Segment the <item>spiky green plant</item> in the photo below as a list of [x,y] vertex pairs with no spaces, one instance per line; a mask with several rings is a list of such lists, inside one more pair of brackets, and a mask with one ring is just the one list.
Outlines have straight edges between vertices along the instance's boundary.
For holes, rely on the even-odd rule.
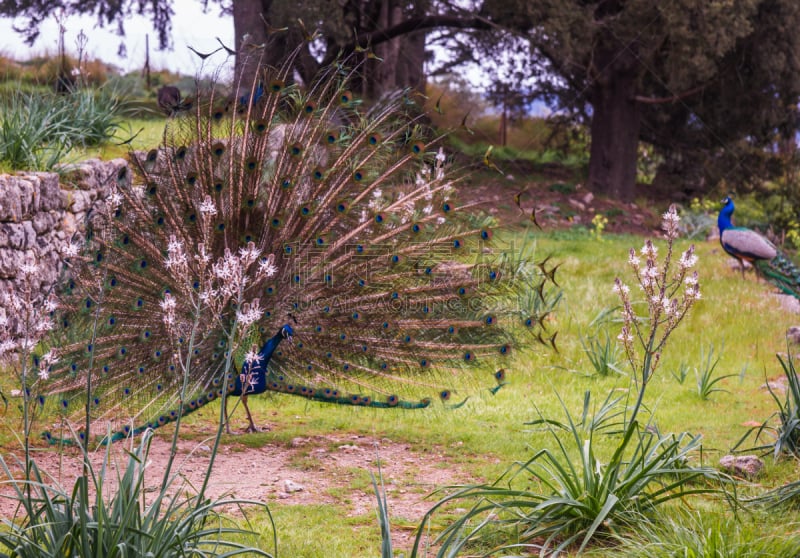
[[[746,432],[734,447],[737,451],[760,451],[766,453],[771,452],[776,460],[785,455],[791,456],[796,458],[800,457],[800,380],[797,375],[793,357],[790,353],[785,359],[780,355],[776,355],[781,365],[786,382],[786,390],[782,398],[768,381],[766,385],[778,409],[759,426],[752,428]],[[740,449],[751,436],[755,439],[757,445],[744,449]],[[767,435],[767,440],[760,443],[762,435]],[[774,423],[777,418],[777,424]]]
[[[112,494],[107,493],[106,480],[110,473],[108,449],[100,472],[87,463],[89,474],[78,478],[71,491],[64,490],[45,477],[33,461],[30,480],[8,480],[25,516],[17,523],[4,518],[5,529],[0,530],[0,545],[12,558],[85,557],[121,558],[129,556],[169,557],[186,556],[273,556],[266,551],[240,543],[237,539],[258,536],[252,529],[240,527],[241,518],[229,519],[219,514],[219,510],[227,506],[267,508],[263,503],[236,498],[216,500],[202,499],[198,496],[179,496],[179,487],[173,485],[179,476],[175,475],[159,490],[150,504],[144,504],[145,471],[153,433],[147,431],[142,438],[141,444],[130,452],[128,462],[121,476],[117,475],[117,487]],[[9,479],[14,479],[6,462],[0,458],[0,466]],[[277,541],[274,535],[272,543],[276,547]]]
[[[436,541],[443,545],[437,556],[453,556],[461,552],[475,535],[489,525],[502,532],[506,542],[492,551],[519,549],[526,553],[538,551],[544,555],[557,554],[576,544],[581,552],[593,538],[605,537],[639,523],[644,515],[666,502],[691,495],[712,493],[716,489],[699,480],[718,479],[714,468],[690,465],[691,456],[700,446],[700,436],[680,435],[662,435],[652,431],[629,427],[607,463],[597,453],[597,435],[608,430],[624,412],[617,405],[621,399],[607,399],[591,417],[588,413],[590,397],[586,396],[581,420],[576,420],[562,401],[566,422],[560,422],[540,416],[536,423],[546,425],[557,450],[541,449],[525,462],[515,463],[493,484],[461,487],[438,502],[426,515],[426,520],[442,506],[461,500],[477,500],[471,509],[445,528]],[[536,489],[518,488],[519,484],[531,478]],[[559,432],[566,431],[566,440]],[[422,540],[419,532],[416,545]]]
[[618,344],[612,340],[607,330],[602,334],[590,335],[585,338],[582,335],[580,340],[584,353],[589,360],[595,373],[601,376],[608,376],[614,374],[623,374],[621,367],[622,361],[622,352]]
[[701,349],[701,365],[694,369],[696,381],[697,394],[703,400],[707,400],[713,393],[729,391],[720,387],[717,384],[725,379],[738,376],[735,374],[730,374],[714,376],[715,370],[721,359],[724,349],[724,345],[714,359],[715,350],[713,344],[711,344],[706,355],[705,349]]

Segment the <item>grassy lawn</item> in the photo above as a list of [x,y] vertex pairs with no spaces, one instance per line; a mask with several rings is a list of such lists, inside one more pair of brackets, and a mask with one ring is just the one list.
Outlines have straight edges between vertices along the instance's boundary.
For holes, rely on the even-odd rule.
[[[558,332],[556,352],[533,341],[516,351],[508,370],[510,385],[493,395],[478,396],[456,411],[438,407],[412,412],[391,412],[353,407],[339,408],[280,395],[250,398],[253,414],[273,427],[270,432],[239,437],[236,441],[255,448],[267,443],[288,444],[295,437],[346,433],[367,435],[407,443],[410,452],[424,454],[435,448],[446,460],[467,470],[477,480],[492,481],[512,463],[529,458],[532,452],[554,443],[549,434],[525,424],[539,416],[563,419],[558,393],[573,413],[579,413],[586,390],[597,405],[611,392],[625,394],[630,385],[621,353],[618,365],[623,374],[597,375],[582,345],[590,336],[604,340],[606,331],[613,341],[620,330],[614,311],[606,321],[595,319],[619,303],[611,289],[615,277],[632,282],[626,262],[629,247],[641,248],[642,237],[606,235],[600,241],[579,230],[534,234],[537,254],[562,262],[556,278],[564,292],[563,301],[547,327]],[[782,374],[775,353],[786,351],[785,330],[796,322],[796,316],[781,308],[768,285],[731,269],[716,241],[697,243],[698,265],[703,297],[671,338],[645,400],[661,433],[686,431],[703,436],[703,461],[713,466],[744,434],[747,421],[764,421],[776,408],[763,383]],[[281,556],[377,556],[380,532],[373,512],[350,518],[346,506],[293,505],[271,505],[277,526]],[[775,462],[768,457],[765,475],[754,485],[739,486],[739,496],[751,494],[798,479],[794,461]],[[705,356],[712,347],[720,357],[714,375],[733,375],[715,386],[724,389],[703,400],[698,393],[694,369],[703,370]],[[766,524],[781,524],[781,539],[793,534],[797,514],[764,518],[746,515],[741,519],[750,527],[740,536],[756,538],[778,529]],[[701,510],[705,520],[734,521],[722,502],[697,497],[674,509]],[[13,399],[3,416],[2,446],[9,450],[16,445],[13,434],[20,421]],[[215,411],[187,417],[185,436],[192,440],[192,427],[212,421]],[[502,231],[501,240],[519,242],[531,231]],[[372,491],[369,483],[359,476],[350,487],[354,491]],[[593,548],[598,556],[628,552],[625,548]],[[267,524],[266,514],[255,516],[255,525]],[[612,452],[612,444],[600,440],[601,451]],[[681,367],[688,371],[682,384],[677,380]],[[415,526],[404,520],[398,528],[408,531]],[[678,248],[684,250],[689,243],[679,242]],[[11,387],[6,377],[4,391]]]
[[[599,240],[584,229],[539,232],[507,227],[496,232],[496,246],[534,243],[538,260],[548,255],[560,265],[556,278],[564,294],[560,305],[547,323],[549,332],[557,332],[556,351],[533,338],[517,349],[506,367],[509,385],[492,396],[485,391],[458,409],[448,411],[438,404],[417,412],[387,411],[357,407],[339,407],[278,395],[255,396],[248,401],[257,421],[272,426],[269,432],[223,439],[226,444],[240,444],[246,448],[289,447],[295,438],[332,435],[362,435],[406,444],[410,456],[439,456],[443,468],[457,466],[477,482],[490,482],[503,474],[512,463],[526,460],[540,448],[556,449],[551,434],[528,423],[540,417],[562,420],[564,415],[559,397],[574,415],[580,413],[587,390],[596,409],[610,393],[625,396],[631,387],[630,369],[620,349],[613,366],[620,371],[598,375],[585,349],[593,342],[603,345],[608,338],[613,353],[620,328],[618,300],[612,289],[615,276],[630,284],[634,303],[641,302],[627,263],[629,248],[641,249],[643,237],[606,234]],[[702,299],[671,337],[647,393],[645,415],[660,432],[702,434],[703,441],[702,463],[714,466],[747,431],[746,423],[763,422],[777,409],[764,383],[783,374],[775,354],[787,352],[784,332],[799,319],[781,306],[769,285],[733,269],[716,241],[696,243]],[[378,556],[381,533],[373,510],[352,514],[347,492],[372,493],[367,470],[351,475],[348,486],[331,494],[335,503],[292,505],[281,502],[269,503],[278,531],[279,555],[313,557]],[[774,546],[798,539],[796,511],[734,515],[721,500],[697,496],[667,506],[663,524],[690,524],[699,532],[731,533],[730,541],[770,540]],[[159,144],[163,130],[162,120],[130,120],[116,135],[121,143],[136,134],[129,144],[104,143],[95,148],[73,151],[69,158],[124,156],[130,148],[143,149]],[[799,479],[796,461],[767,458],[765,471],[755,484],[742,483],[736,488],[741,498]],[[0,443],[7,452],[19,447],[16,437],[21,420],[17,401],[11,398],[3,414]],[[204,438],[196,430],[212,428],[219,406],[211,404],[208,409],[187,418],[182,436],[193,441]],[[720,357],[712,377],[727,376],[707,398],[698,393],[697,374],[701,374],[713,349],[713,360]],[[452,505],[433,519],[432,536],[462,511]],[[401,517],[394,523],[407,544],[420,518]],[[465,392],[495,370],[476,370],[473,376],[453,379]],[[637,549],[624,546],[591,548],[592,555],[636,555]],[[596,438],[601,462],[612,455],[617,438]],[[255,530],[271,530],[266,512],[251,517]],[[316,460],[304,455],[292,464],[298,470],[316,467]],[[0,389],[7,394],[15,387],[9,374],[0,379]],[[676,249],[683,251],[690,243],[680,240]],[[429,497],[431,507],[439,496]]]

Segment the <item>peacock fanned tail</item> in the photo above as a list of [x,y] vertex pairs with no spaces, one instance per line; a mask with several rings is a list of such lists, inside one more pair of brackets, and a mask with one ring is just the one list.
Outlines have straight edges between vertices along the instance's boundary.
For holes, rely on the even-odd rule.
[[[513,348],[539,342],[556,344],[543,325],[557,300],[546,263],[537,268],[520,247],[508,246],[493,239],[490,219],[457,202],[456,189],[467,186],[465,175],[452,172],[438,137],[423,125],[424,115],[403,92],[367,108],[347,88],[357,67],[340,60],[304,88],[290,83],[292,59],[283,67],[266,69],[251,90],[263,92],[253,104],[244,97],[233,105],[216,89],[196,92],[193,112],[170,120],[159,148],[130,154],[133,172],[120,171],[108,200],[93,221],[85,246],[65,260],[71,279],[63,286],[55,340],[60,360],[51,367],[49,379],[36,383],[36,402],[43,408],[56,408],[80,431],[88,407],[91,425],[112,422],[113,440],[165,424],[247,384],[252,392],[280,392],[326,402],[384,408],[419,408],[439,399],[455,406],[468,397],[451,386],[471,385],[465,370],[478,364],[492,393],[505,382],[505,367]],[[282,330],[285,323],[295,334],[276,345],[260,383],[238,376],[246,355]],[[226,262],[246,260],[247,281],[236,293],[226,293],[237,277],[218,275]]]

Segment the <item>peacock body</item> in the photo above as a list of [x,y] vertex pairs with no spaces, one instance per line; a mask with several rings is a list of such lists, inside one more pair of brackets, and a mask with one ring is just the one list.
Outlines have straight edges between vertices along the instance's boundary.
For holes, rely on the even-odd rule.
[[768,281],[778,287],[783,293],[800,298],[800,269],[770,241],[760,234],[748,228],[732,226],[732,216],[735,209],[734,202],[729,196],[723,200],[723,206],[718,217],[718,226],[720,233],[720,243],[725,251],[740,262],[744,271],[743,261],[750,263],[758,273]]
[[328,69],[304,89],[288,83],[290,62],[283,67],[265,70],[251,89],[251,101],[232,107],[214,90],[198,92],[192,112],[169,121],[160,147],[130,156],[134,172],[120,172],[102,211],[98,211],[85,245],[71,247],[66,260],[69,278],[63,287],[54,343],[59,356],[46,381],[35,384],[35,399],[42,408],[57,408],[79,431],[99,423],[112,422],[112,440],[162,426],[217,399],[241,395],[252,430],[256,425],[245,402],[247,395],[275,391],[325,402],[381,408],[422,408],[438,398],[451,406],[466,399],[450,386],[462,371],[481,362],[492,392],[505,382],[504,363],[513,347],[534,340],[545,341],[542,322],[557,301],[544,263],[538,271],[516,247],[493,246],[490,219],[471,213],[454,198],[462,176],[452,176],[438,143],[420,124],[423,114],[401,93],[368,109],[355,100],[347,85],[354,70],[342,62]]

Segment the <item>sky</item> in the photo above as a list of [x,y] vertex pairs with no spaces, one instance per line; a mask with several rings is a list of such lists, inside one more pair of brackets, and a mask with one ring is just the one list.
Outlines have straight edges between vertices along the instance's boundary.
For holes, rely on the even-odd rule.
[[[196,0],[174,0],[174,12],[182,16],[172,18],[173,49],[169,51],[157,51],[158,39],[151,22],[147,17],[134,16],[125,22],[126,37],[118,37],[115,26],[100,28],[93,16],[70,16],[66,21],[65,47],[72,56],[77,54],[76,39],[81,30],[89,37],[86,49],[89,58],[98,58],[119,67],[125,71],[141,70],[144,64],[146,47],[146,34],[150,35],[150,65],[152,70],[167,69],[193,76],[204,70],[210,73],[226,62],[232,65],[232,60],[227,61],[224,53],[220,52],[208,59],[204,69],[200,60],[186,46],[191,46],[201,52],[208,52],[220,46],[214,37],[219,37],[226,45],[233,46],[233,21],[231,16],[220,16],[218,6],[211,5],[207,13],[203,14],[201,4]],[[54,17],[49,17],[42,26],[40,36],[32,47],[26,46],[21,35],[13,31],[13,18],[0,18],[0,53],[17,59],[26,59],[39,54],[56,53],[58,46],[58,25]],[[121,58],[116,54],[121,41],[125,42],[127,49],[127,58]]]

